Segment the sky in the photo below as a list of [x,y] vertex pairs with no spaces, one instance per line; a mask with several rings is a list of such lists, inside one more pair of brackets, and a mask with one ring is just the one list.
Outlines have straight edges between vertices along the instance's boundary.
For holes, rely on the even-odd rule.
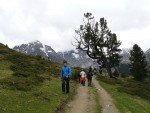
[[31,41],[38,40],[45,44],[50,45],[54,50],[59,51],[65,51],[76,48],[70,42],[74,42],[74,38],[75,32],[83,22],[83,14],[87,12],[91,12],[94,16],[97,22],[102,16],[107,20],[108,26],[112,32],[117,34],[118,39],[122,42],[121,48],[129,48],[136,44],[137,44],[145,51],[150,48],[150,1],[148,0],[0,0],[0,42],[6,44],[11,48],[15,46],[15,45],[19,45],[23,43],[27,43]]

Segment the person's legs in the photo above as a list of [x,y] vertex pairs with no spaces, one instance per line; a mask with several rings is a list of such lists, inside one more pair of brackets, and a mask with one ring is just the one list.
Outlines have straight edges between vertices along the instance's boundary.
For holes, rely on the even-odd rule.
[[81,77],[81,83],[84,87],[84,79],[85,78]]
[[90,79],[88,77],[88,86],[90,86]]
[[70,86],[69,85],[70,78],[66,78],[66,93],[69,93]]
[[91,78],[89,81],[90,86],[89,84],[90,87],[91,85]]
[[91,78],[88,78],[88,86],[91,86]]
[[84,76],[83,85],[84,87],[85,85],[86,78]]
[[65,93],[65,78],[62,78],[62,92]]
[[91,87],[92,79],[92,78],[90,78],[90,85]]
[[79,84],[80,82],[80,76],[79,78]]
[[84,80],[83,86],[85,86],[85,82]]
[[82,84],[82,76],[80,79],[80,83]]

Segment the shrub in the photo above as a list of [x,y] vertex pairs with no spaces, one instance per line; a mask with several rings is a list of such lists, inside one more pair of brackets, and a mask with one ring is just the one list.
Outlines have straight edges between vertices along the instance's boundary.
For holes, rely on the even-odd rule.
[[72,69],[72,72],[71,79],[77,81],[79,73],[80,73],[78,70]]
[[128,77],[128,75],[124,73],[122,73],[119,75],[123,78]]

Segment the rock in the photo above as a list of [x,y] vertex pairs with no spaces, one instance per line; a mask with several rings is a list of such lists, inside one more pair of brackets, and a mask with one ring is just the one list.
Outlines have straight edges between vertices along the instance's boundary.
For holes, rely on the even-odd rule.
[[69,104],[66,105],[70,108],[72,106]]
[[57,92],[56,94],[55,92],[55,96],[58,96]]

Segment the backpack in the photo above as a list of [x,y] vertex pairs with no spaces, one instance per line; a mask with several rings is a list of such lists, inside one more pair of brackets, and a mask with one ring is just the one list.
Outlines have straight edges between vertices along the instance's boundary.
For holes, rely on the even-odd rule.
[[92,78],[93,75],[92,72],[88,72],[87,77],[88,78]]

